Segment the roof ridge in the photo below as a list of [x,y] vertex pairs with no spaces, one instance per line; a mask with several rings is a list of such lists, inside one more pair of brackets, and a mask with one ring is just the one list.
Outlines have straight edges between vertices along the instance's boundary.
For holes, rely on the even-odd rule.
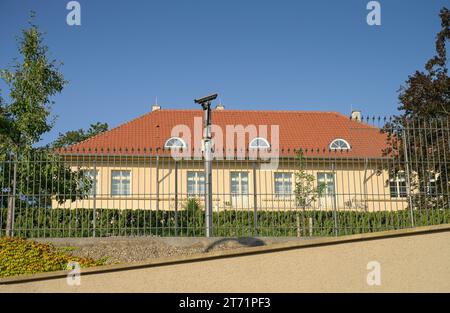
[[[308,110],[258,110],[254,109],[250,110],[236,109],[232,109],[216,110],[212,109],[212,112],[218,112],[222,113],[231,112],[260,112],[281,113],[306,113],[311,114],[309,113],[318,114],[338,114],[347,117],[346,115],[340,112],[336,111],[330,111]],[[174,108],[176,109],[162,109],[154,112],[150,112],[148,113],[165,112],[177,111],[179,112],[186,111],[190,112],[195,111],[202,111],[202,109],[180,109]]]

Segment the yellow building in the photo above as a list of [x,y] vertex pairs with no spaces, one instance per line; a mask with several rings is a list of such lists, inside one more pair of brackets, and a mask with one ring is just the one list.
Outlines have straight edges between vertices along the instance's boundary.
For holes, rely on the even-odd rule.
[[[335,112],[285,111],[258,111],[226,110],[222,108],[212,111],[214,155],[212,175],[213,191],[213,209],[217,211],[225,209],[248,210],[293,210],[299,207],[298,194],[299,184],[304,182],[299,174],[311,180],[312,191],[305,194],[306,209],[334,210],[393,211],[404,209],[407,205],[408,178],[403,176],[389,177],[390,169],[396,165],[396,158],[384,156],[383,151],[386,146],[386,138],[378,128],[362,122],[358,112],[353,112],[351,118]],[[82,200],[60,204],[54,202],[52,207],[166,210],[182,210],[188,198],[197,198],[202,203],[205,185],[202,155],[202,110],[162,110],[158,107],[154,111],[90,139],[59,151],[72,167],[85,169],[95,183],[90,194]],[[304,161],[300,164],[298,156],[300,150]]]

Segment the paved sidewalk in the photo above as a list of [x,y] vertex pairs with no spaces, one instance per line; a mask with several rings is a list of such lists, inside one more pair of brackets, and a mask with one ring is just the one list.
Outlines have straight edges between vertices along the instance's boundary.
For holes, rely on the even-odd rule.
[[[344,292],[349,291],[372,292],[401,291],[410,292],[450,292],[450,231],[415,235],[303,248],[290,250],[171,265],[81,276],[81,286],[68,286],[64,278],[0,286],[0,292],[307,292]],[[381,286],[368,286],[366,277],[370,271],[366,267],[370,261],[377,261],[381,266]]]

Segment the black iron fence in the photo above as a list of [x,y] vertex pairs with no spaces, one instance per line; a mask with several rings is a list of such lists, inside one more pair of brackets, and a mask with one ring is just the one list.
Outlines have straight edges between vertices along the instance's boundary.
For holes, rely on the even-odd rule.
[[[263,157],[249,147],[220,151],[212,161],[212,220],[214,236],[334,236],[446,223],[450,223],[450,170],[449,119],[409,120],[402,121],[370,118],[360,122],[364,127],[355,126],[337,138],[333,138],[326,147],[280,147],[269,152],[270,157]],[[38,149],[24,153],[7,153],[0,156],[0,234],[28,237],[145,236],[205,236],[205,176],[203,159],[187,155],[175,158],[171,149],[148,147],[117,148],[113,147],[99,147],[88,150],[65,149],[58,151]]]

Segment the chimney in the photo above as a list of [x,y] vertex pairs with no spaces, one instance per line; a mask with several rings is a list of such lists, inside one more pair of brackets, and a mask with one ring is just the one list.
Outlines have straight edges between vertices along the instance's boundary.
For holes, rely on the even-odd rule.
[[155,102],[152,106],[152,112],[161,110],[161,106],[158,104],[158,100],[156,96]]
[[353,110],[352,109],[351,118],[353,120],[355,120],[361,122],[362,118],[362,115],[361,110],[355,110],[357,109]]
[[224,110],[224,105],[223,107],[222,103],[219,103],[215,108],[215,110],[221,111]]

